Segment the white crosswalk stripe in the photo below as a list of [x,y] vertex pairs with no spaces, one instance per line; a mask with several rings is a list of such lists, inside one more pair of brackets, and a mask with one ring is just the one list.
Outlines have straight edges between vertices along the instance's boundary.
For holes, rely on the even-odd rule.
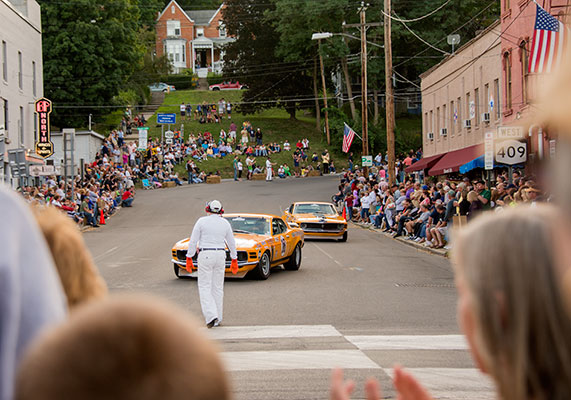
[[222,355],[227,371],[278,370],[305,369],[331,369],[337,367],[349,369],[379,369],[380,367],[363,353],[358,350],[299,350],[295,351],[260,351],[238,352],[224,352]]
[[[407,371],[414,375],[432,395],[434,397],[442,399],[455,399],[459,398],[480,399],[490,399],[493,392],[493,384],[491,380],[480,373],[477,369],[471,368],[407,368]],[[393,373],[392,369],[385,369],[385,371],[391,378]]]
[[364,335],[360,336],[344,336],[347,340],[356,346],[361,350],[397,350],[401,349],[428,350],[467,350],[468,348],[464,336],[460,335],[379,335],[377,336]]
[[208,331],[208,335],[215,340],[246,339],[282,338],[328,337],[342,336],[343,335],[331,325],[289,325],[287,326],[249,326],[227,327],[221,327]]
[[[428,351],[438,355],[431,365],[405,365],[406,369],[414,375],[431,393],[435,398],[449,399],[494,399],[493,384],[474,367],[460,368],[447,366],[449,358],[441,355],[445,352],[460,352],[466,358],[467,344],[463,335],[344,335],[332,325],[290,325],[288,326],[256,326],[220,327],[206,331],[208,336],[220,343],[225,350],[221,354],[226,370],[233,374],[252,371],[268,373],[272,371],[323,371],[328,374],[331,369],[337,367],[355,371],[362,370],[369,374],[377,369],[386,377],[392,376],[392,362],[385,361],[385,351],[393,358],[401,352],[407,352],[410,363],[410,351]],[[438,362],[445,364],[437,367],[433,364]]]

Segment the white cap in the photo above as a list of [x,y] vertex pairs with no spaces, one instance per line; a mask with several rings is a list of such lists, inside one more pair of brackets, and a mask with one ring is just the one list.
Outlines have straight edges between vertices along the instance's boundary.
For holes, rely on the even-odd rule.
[[222,209],[222,205],[220,201],[216,200],[212,200],[209,204],[210,211],[213,213],[219,213]]

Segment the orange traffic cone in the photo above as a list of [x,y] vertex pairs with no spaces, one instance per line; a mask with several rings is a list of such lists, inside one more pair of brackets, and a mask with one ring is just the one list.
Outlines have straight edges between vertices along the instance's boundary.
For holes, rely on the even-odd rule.
[[105,221],[104,214],[103,210],[100,210],[100,219],[99,224],[101,225],[105,225]]
[[346,208],[344,205],[342,213],[342,217],[346,220],[347,220],[346,213]]

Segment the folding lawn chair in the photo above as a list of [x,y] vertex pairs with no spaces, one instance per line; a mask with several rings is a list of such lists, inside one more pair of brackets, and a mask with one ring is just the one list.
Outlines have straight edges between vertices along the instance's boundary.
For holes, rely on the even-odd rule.
[[151,185],[148,179],[142,179],[143,188],[146,189],[154,189],[153,185]]

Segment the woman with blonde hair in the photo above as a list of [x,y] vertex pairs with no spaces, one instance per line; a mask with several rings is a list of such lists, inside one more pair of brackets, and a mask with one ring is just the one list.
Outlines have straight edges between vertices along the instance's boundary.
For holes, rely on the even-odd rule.
[[[553,400],[568,399],[571,393],[571,320],[565,309],[564,293],[560,284],[565,271],[557,264],[553,244],[556,239],[553,227],[561,216],[554,208],[539,204],[536,208],[522,207],[507,209],[501,213],[491,213],[480,216],[455,235],[453,260],[458,297],[457,311],[459,324],[466,338],[476,365],[493,379],[499,398],[503,400]],[[429,395],[413,377],[396,368],[395,385],[401,399],[430,399]],[[352,385],[343,383],[337,371],[332,384],[331,399],[347,399]],[[378,399],[378,391],[369,383],[369,399]]]
[[107,287],[99,272],[76,224],[62,212],[53,207],[34,209],[36,219],[49,247],[66,296],[69,309],[88,301],[104,297],[107,293]]

